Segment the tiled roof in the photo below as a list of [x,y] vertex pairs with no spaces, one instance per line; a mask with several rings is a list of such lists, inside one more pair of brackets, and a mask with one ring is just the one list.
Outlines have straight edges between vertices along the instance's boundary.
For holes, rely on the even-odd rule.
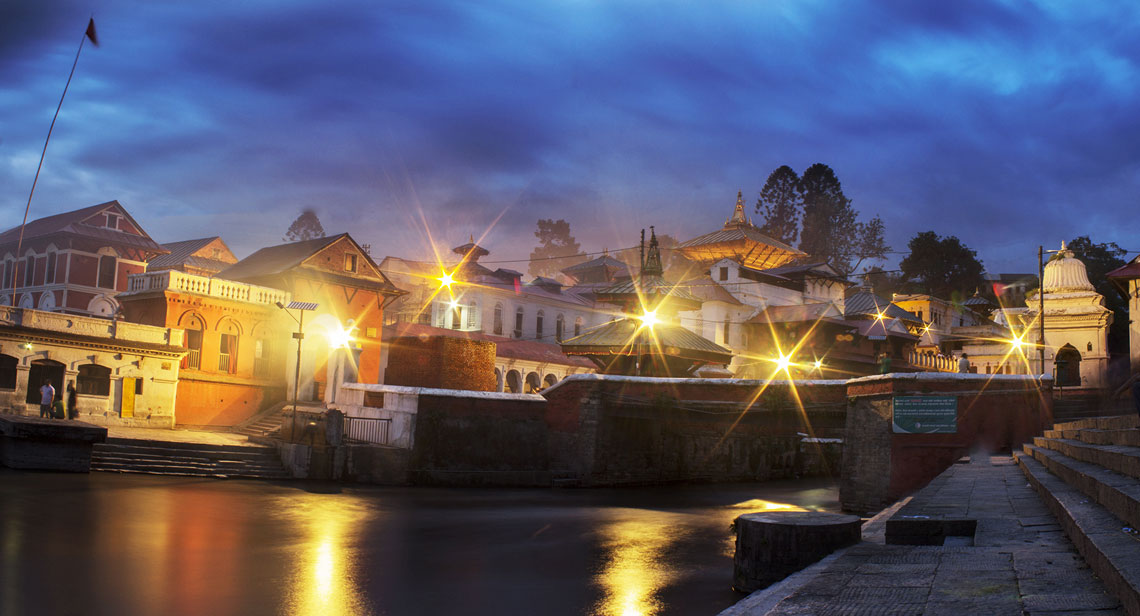
[[695,310],[700,308],[701,300],[686,290],[683,285],[668,282],[662,276],[648,275],[640,275],[635,278],[618,282],[604,288],[594,290],[594,294],[600,302],[626,302],[641,297],[651,298],[655,296],[664,297],[668,296],[673,304],[680,310]]
[[732,359],[732,352],[679,325],[659,324],[647,329],[638,319],[627,318],[608,323],[590,330],[580,336],[564,341],[561,346],[565,353],[576,355],[644,355],[661,354],[716,363],[729,363]]
[[347,234],[343,234],[284,244],[263,248],[221,272],[220,277],[233,280],[242,280],[280,274],[299,265],[308,258]]
[[917,316],[868,291],[863,290],[845,299],[844,316],[848,318],[855,317],[875,317],[881,312],[885,318],[895,318],[919,324],[924,322]]
[[594,259],[564,268],[560,271],[572,275],[576,273],[602,267],[612,268],[616,271],[621,271],[628,272],[628,268],[626,264],[608,255],[604,255]]
[[715,301],[727,303],[734,305],[744,305],[727,290],[715,281],[706,275],[702,278],[687,280],[680,284],[678,286],[704,302]]
[[161,245],[171,253],[165,255],[161,255],[152,259],[148,263],[148,270],[158,270],[172,268],[185,264],[202,269],[211,270],[217,272],[236,262],[202,257],[197,257],[193,254],[220,237],[216,236],[168,243]]
[[[30,221],[24,226],[23,241],[56,233],[69,233],[127,245],[157,254],[165,254],[167,250],[152,240],[141,227],[117,200],[107,202]],[[122,231],[93,226],[81,223],[97,213],[110,209],[117,209],[142,235],[136,235]],[[0,245],[19,242],[20,237],[20,226],[15,226],[0,234]]]
[[779,306],[770,306],[756,316],[749,320],[749,322],[762,324],[767,323],[804,322],[822,320],[842,320],[844,315],[834,303],[813,303],[812,304]]

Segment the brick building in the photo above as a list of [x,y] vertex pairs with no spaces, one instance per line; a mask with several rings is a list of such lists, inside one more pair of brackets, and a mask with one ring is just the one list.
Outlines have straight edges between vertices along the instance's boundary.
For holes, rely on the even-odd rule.
[[116,200],[31,221],[24,226],[22,239],[20,226],[0,233],[0,253],[3,257],[3,286],[0,292],[0,304],[82,315],[113,316],[120,307],[114,296],[128,287],[128,276],[146,271],[146,262],[154,257],[169,252],[153,240]]

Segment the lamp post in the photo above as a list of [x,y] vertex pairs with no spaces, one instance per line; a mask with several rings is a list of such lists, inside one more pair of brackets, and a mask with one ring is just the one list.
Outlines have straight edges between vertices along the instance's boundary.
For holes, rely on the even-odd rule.
[[1044,321],[1045,317],[1044,304],[1044,275],[1043,246],[1039,246],[1038,257],[1039,255],[1039,311],[1040,345],[1039,349],[1040,367],[1040,374],[1045,374],[1045,326]]
[[[290,429],[290,437],[293,438],[294,434],[298,401],[300,365],[302,357],[302,342],[304,338],[303,327],[304,310],[314,311],[318,308],[318,303],[292,301],[286,306],[279,301],[275,304],[298,323],[298,331],[292,334],[292,337],[297,340],[297,355],[295,369],[293,405],[293,410]],[[290,309],[299,310],[299,318],[293,316],[289,311]]]

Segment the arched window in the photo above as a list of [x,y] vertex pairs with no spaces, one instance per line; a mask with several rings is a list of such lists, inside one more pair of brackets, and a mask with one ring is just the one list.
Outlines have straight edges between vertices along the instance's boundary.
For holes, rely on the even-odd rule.
[[183,322],[180,324],[185,330],[183,345],[188,351],[187,355],[183,358],[181,367],[185,369],[191,369],[196,370],[200,369],[204,324],[200,318],[194,315],[189,315],[183,318]]
[[18,360],[12,356],[0,354],[0,389],[4,389],[15,390],[17,381],[17,370]]
[[731,323],[730,318],[726,316],[723,324],[722,341],[723,344],[728,344],[730,335],[730,327]]
[[516,370],[510,370],[506,376],[506,391],[510,393],[521,393],[521,374]]
[[450,305],[451,321],[451,329],[456,330],[460,330],[462,326],[461,312],[462,308],[459,304]]
[[77,393],[87,395],[107,396],[110,392],[110,378],[111,372],[110,368],[105,367],[93,364],[88,364],[79,366],[76,382]]
[[12,280],[17,263],[11,260],[6,260],[4,271],[4,276],[3,280],[4,288],[8,289],[12,289]]
[[468,308],[467,321],[467,329],[472,330],[476,328],[477,322],[477,310],[478,306],[476,302],[472,302]]
[[536,317],[536,339],[541,340],[543,337],[543,330],[544,314],[542,310],[539,310]]
[[45,276],[44,280],[45,284],[53,284],[55,281],[55,273],[57,261],[57,256],[56,252],[49,252],[47,256]]
[[239,329],[233,321],[227,318],[219,323],[218,328],[220,334],[218,366],[218,371],[224,373],[235,373],[237,368],[238,360]]
[[503,308],[502,304],[496,304],[494,308],[493,327],[493,333],[496,335],[503,335]]
[[24,286],[34,286],[34,280],[35,258],[33,255],[29,254],[25,260],[25,274],[23,282]]
[[521,338],[522,336],[524,315],[524,309],[520,307],[516,309],[515,321],[515,325],[514,329],[513,334],[515,338]]
[[582,317],[578,317],[575,319],[574,330],[574,336],[576,337],[581,335],[581,332],[583,321]]
[[556,318],[556,322],[555,337],[557,342],[562,342],[564,333],[564,314],[558,314]]

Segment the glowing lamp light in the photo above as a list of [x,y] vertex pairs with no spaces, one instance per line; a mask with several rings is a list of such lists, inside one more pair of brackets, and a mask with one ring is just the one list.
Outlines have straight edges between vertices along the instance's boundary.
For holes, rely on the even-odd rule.
[[330,348],[334,348],[348,347],[350,343],[353,339],[351,334],[352,328],[342,328],[338,327],[332,329],[329,333],[328,339]]
[[782,371],[788,372],[791,362],[791,357],[781,354],[776,361],[777,367],[777,372]]
[[821,370],[822,368],[822,361],[818,359],[816,359],[813,365],[815,370]]
[[26,342],[21,346],[26,350],[30,350],[34,347],[33,346],[31,342]]
[[884,319],[885,315],[881,312],[877,312],[875,315],[875,319],[880,321]]
[[1019,351],[1027,344],[1020,337],[1014,337],[1009,341],[1014,350]]
[[643,315],[638,318],[642,321],[642,327],[651,328],[658,324],[659,320],[656,316],[655,311],[646,311]]
[[446,288],[450,289],[451,285],[455,282],[454,278],[451,273],[444,271],[443,275],[437,278],[440,284],[440,288]]

